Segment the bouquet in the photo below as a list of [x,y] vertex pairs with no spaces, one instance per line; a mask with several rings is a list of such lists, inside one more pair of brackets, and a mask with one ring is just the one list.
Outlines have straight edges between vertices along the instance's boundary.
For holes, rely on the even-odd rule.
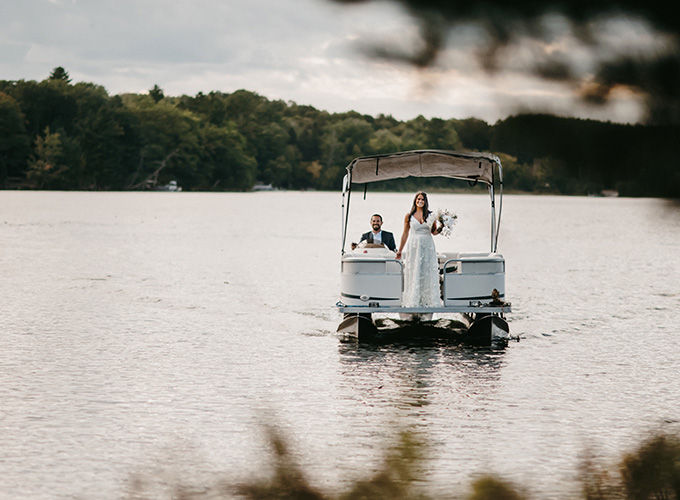
[[431,213],[428,219],[428,223],[431,228],[433,224],[437,224],[441,229],[441,233],[448,238],[450,236],[452,229],[455,224],[457,220],[457,215],[451,213],[447,210],[438,208],[435,212]]

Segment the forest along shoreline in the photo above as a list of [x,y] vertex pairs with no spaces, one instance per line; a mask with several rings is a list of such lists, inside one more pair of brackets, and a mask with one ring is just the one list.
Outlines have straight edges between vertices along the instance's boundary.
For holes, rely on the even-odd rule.
[[[416,118],[402,122],[388,115],[369,116],[354,112],[332,113],[290,101],[270,100],[251,91],[198,93],[194,96],[167,97],[157,85],[144,94],[109,95],[103,86],[87,82],[72,83],[67,71],[58,66],[44,81],[0,81],[0,108],[5,135],[0,160],[0,189],[101,190],[154,190],[175,181],[185,191],[251,191],[255,185],[271,185],[273,189],[339,190],[346,166],[354,157],[418,149],[489,151],[501,157],[506,192],[582,195],[609,195],[680,198],[680,177],[672,148],[680,134],[679,126],[644,126],[559,117],[543,114],[520,114],[491,124],[476,118]],[[435,179],[418,182],[417,188],[432,191],[454,189],[453,180]],[[399,190],[413,191],[415,186],[399,184]],[[396,190],[397,184],[385,183],[384,190]]]

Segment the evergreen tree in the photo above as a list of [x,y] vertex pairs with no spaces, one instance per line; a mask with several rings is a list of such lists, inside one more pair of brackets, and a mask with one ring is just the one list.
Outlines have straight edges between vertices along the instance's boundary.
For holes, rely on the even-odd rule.
[[56,67],[51,73],[49,79],[52,80],[62,81],[70,85],[71,80],[69,75],[67,71],[62,67]]
[[163,90],[156,84],[153,88],[149,90],[149,94],[155,103],[157,103],[161,101],[165,97],[164,94]]

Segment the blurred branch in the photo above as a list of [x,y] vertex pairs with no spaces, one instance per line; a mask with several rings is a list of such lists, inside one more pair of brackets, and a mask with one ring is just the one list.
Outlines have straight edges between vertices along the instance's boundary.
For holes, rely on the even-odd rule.
[[[666,3],[627,0],[611,1],[549,1],[544,2],[489,0],[466,2],[443,0],[386,0],[404,8],[420,26],[421,43],[411,54],[382,43],[365,50],[368,54],[422,68],[437,66],[450,38],[461,27],[472,26],[480,30],[485,36],[476,42],[477,61],[486,72],[493,73],[509,68],[522,43],[529,41],[541,44],[540,57],[521,70],[544,80],[558,81],[568,85],[591,106],[606,105],[617,89],[624,89],[642,97],[648,112],[647,121],[656,124],[680,124],[680,17],[671,14]],[[610,22],[622,24],[629,23],[636,32],[646,34],[651,43],[649,47],[640,47],[636,55],[615,54],[612,50],[626,40],[626,33],[618,33],[618,41],[604,35],[603,31]],[[563,49],[556,50],[551,46],[560,36],[565,25],[574,40]],[[581,53],[589,56],[590,64],[586,63],[572,51],[577,43]],[[372,0],[330,0],[345,4],[367,3]],[[556,17],[564,21],[556,27],[548,21]]]

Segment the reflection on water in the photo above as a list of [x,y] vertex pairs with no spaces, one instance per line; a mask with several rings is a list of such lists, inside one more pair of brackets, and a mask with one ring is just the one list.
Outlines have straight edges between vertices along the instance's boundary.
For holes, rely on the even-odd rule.
[[388,411],[386,424],[397,429],[407,427],[424,435],[428,450],[423,461],[421,475],[427,478],[438,478],[449,487],[465,484],[471,471],[465,464],[450,465],[460,461],[460,446],[478,447],[478,443],[462,444],[470,438],[466,434],[473,428],[494,426],[489,404],[496,399],[504,360],[504,349],[482,348],[441,344],[419,345],[400,344],[385,346],[373,346],[350,342],[342,342],[339,349],[346,385],[351,387],[358,401],[369,407],[385,407]]
[[[447,499],[466,489],[477,473],[494,472],[527,487],[536,498],[567,498],[578,494],[578,460],[587,446],[600,456],[616,459],[650,429],[676,430],[680,424],[680,361],[674,354],[680,313],[680,209],[666,200],[507,196],[499,244],[507,262],[507,292],[514,309],[508,318],[512,334],[522,338],[502,348],[487,349],[437,343],[369,346],[340,340],[335,332],[338,322],[340,199],[334,193],[93,193],[3,192],[0,198],[0,316],[4,322],[0,343],[0,498],[119,498],[134,471],[173,457],[196,480],[216,474],[233,480],[257,472],[269,458],[260,422],[268,415],[291,440],[296,459],[316,484],[329,488],[373,470],[390,435],[405,427],[423,433],[428,446],[424,468],[431,494]],[[436,239],[440,251],[487,249],[488,197],[434,194],[431,203],[455,211],[460,218],[453,237]],[[371,213],[382,212],[386,229],[396,231],[412,196],[398,193],[375,193],[356,203],[355,234],[362,233]]]
[[[365,399],[370,402],[376,380],[380,381],[379,390],[379,399],[384,401],[389,397],[389,403],[398,408],[403,404],[420,407],[435,403],[442,393],[456,393],[463,394],[468,398],[493,391],[495,382],[499,380],[499,371],[502,365],[502,350],[475,348],[461,346],[413,345],[401,344],[384,347],[367,346],[350,342],[340,343],[341,362],[349,367],[345,373],[348,383],[360,391],[364,388],[366,392]],[[453,400],[446,404],[457,404]]]

